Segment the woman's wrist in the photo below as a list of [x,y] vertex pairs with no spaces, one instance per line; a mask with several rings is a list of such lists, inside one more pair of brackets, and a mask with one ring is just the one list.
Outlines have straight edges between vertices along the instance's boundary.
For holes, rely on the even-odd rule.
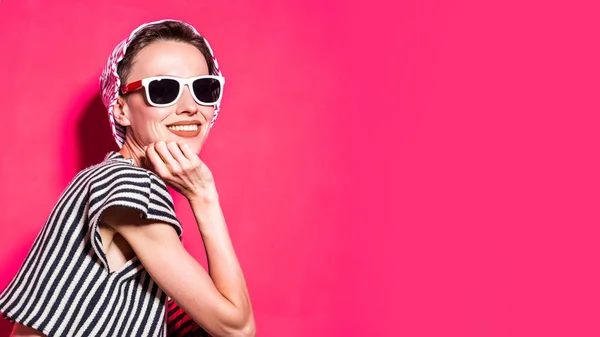
[[212,187],[205,188],[200,192],[194,193],[187,196],[186,197],[193,208],[196,207],[210,207],[219,204],[219,197],[216,189],[213,185]]
[[188,198],[191,208],[195,216],[196,221],[201,231],[206,230],[220,228],[225,225],[223,215],[218,196],[216,193],[212,194],[205,194]]

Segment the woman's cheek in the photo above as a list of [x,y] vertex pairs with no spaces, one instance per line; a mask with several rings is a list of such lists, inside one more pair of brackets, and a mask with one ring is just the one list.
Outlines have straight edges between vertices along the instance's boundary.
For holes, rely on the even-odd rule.
[[160,125],[156,125],[155,130],[155,135],[158,141],[159,140],[167,140],[168,138],[168,133],[169,131],[164,126]]

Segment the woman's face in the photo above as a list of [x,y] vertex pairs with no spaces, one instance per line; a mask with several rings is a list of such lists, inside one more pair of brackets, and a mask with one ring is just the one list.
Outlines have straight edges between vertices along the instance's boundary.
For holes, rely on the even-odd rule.
[[[195,153],[199,153],[209,132],[209,126],[214,114],[214,106],[206,106],[197,104],[193,98],[189,88],[185,86],[181,95],[176,103],[167,107],[154,107],[148,104],[145,97],[145,88],[139,89],[119,98],[120,103],[116,113],[122,116],[116,120],[123,126],[128,126],[127,131],[136,144],[144,148],[151,143],[159,141],[169,141],[184,140]],[[129,77],[123,81],[123,85],[152,76],[171,76],[185,79],[209,74],[207,63],[202,53],[194,46],[188,43],[172,41],[161,41],[152,43],[141,50],[134,59]],[[197,124],[201,132],[181,132],[181,127],[174,127],[173,123]]]

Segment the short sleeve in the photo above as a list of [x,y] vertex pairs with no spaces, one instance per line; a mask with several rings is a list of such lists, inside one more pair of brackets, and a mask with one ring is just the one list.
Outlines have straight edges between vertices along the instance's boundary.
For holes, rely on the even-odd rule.
[[176,217],[172,199],[164,182],[151,172],[143,169],[125,164],[109,165],[90,180],[89,193],[88,218],[91,244],[96,254],[102,261],[106,269],[109,270],[98,226],[104,211],[111,207],[116,206],[133,209],[139,212],[141,217],[166,223],[174,227],[179,237],[182,233],[182,227]]

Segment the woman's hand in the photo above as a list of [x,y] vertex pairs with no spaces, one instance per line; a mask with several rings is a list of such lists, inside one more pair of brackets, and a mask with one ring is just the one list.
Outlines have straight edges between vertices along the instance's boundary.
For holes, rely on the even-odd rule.
[[167,142],[162,141],[149,145],[146,150],[146,158],[149,163],[150,168],[170,186],[186,197],[190,201],[213,202],[218,200],[218,196],[215,185],[212,173],[209,169],[189,147],[185,142],[180,140],[176,142],[175,141]]

